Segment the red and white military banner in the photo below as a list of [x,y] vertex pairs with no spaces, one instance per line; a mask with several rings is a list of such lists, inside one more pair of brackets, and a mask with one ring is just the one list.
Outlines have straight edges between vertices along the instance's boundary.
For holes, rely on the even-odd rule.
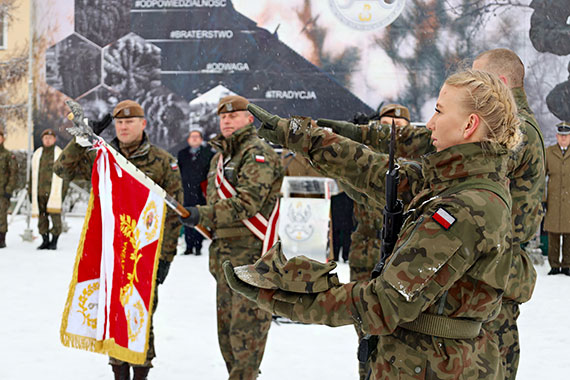
[[97,156],[92,173],[92,192],[77,253],[75,266],[61,325],[61,341],[66,346],[107,354],[118,359],[135,364],[143,364],[146,359],[155,289],[156,273],[160,251],[165,213],[165,204],[162,198],[150,190],[121,168],[110,151],[101,143],[96,143]]
[[[262,255],[264,255],[278,240],[279,208],[280,203],[278,199],[268,220],[259,212],[252,217],[241,221],[255,236],[263,242]],[[224,178],[224,168],[223,155],[220,155],[217,166],[217,171],[215,181],[217,192],[221,199],[226,199],[231,198],[237,194],[235,188]],[[256,162],[265,162],[264,156],[256,156]]]

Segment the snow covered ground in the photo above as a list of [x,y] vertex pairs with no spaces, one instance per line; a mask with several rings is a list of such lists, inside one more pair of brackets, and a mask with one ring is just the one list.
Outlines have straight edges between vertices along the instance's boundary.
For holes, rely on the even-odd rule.
[[[8,248],[0,250],[0,380],[23,380],[112,379],[112,373],[104,355],[64,347],[59,340],[61,317],[71,276],[83,218],[67,218],[71,229],[61,237],[58,251],[36,251],[39,240],[32,243],[22,242],[20,235],[26,227],[24,217],[17,217],[10,227],[7,239]],[[215,282],[208,272],[207,251],[204,247],[202,256],[177,256],[165,283],[160,289],[158,309],[155,320],[157,358],[148,378],[166,380],[189,379],[226,379],[227,374],[217,343],[215,313]],[[279,380],[284,379],[357,379],[356,335],[352,326],[333,328],[322,326],[287,324],[278,325],[274,323],[271,328],[259,379]],[[519,323],[521,334],[522,352],[518,379],[568,379],[570,371],[570,278],[562,275],[546,276],[548,267],[537,267],[539,276],[533,299],[523,306]],[[348,265],[340,263],[338,269],[341,280],[348,281]],[[34,234],[38,234],[33,220]]]

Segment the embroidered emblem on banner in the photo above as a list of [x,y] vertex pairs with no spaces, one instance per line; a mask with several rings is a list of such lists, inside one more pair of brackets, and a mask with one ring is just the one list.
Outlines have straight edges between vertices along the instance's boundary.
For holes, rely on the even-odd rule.
[[455,223],[456,219],[455,217],[454,217],[444,209],[440,208],[433,214],[432,219],[442,226],[445,230],[449,230],[450,227]]

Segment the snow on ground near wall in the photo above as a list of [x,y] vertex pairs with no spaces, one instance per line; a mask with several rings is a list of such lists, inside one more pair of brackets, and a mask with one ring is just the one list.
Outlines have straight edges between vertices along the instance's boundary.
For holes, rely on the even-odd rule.
[[[37,251],[38,239],[34,243],[23,242],[19,236],[26,227],[24,217],[17,217],[10,227],[7,239],[8,248],[0,250],[0,380],[23,380],[40,378],[44,380],[91,379],[112,379],[112,373],[104,355],[64,347],[59,340],[61,317],[72,273],[77,245],[83,222],[82,218],[67,218],[71,229],[60,238],[58,251]],[[215,312],[215,283],[208,271],[207,251],[204,247],[202,256],[177,256],[165,284],[160,287],[158,310],[154,318],[157,356],[149,378],[166,380],[189,379],[226,379],[227,374],[217,343]],[[357,379],[356,335],[352,326],[333,328],[322,326],[273,323],[271,328],[261,369],[260,380],[301,379]],[[519,328],[521,332],[522,350],[518,379],[567,379],[570,372],[570,329],[568,319],[570,312],[570,276],[546,276],[548,267],[538,267],[538,280],[533,299],[522,307]],[[342,281],[348,280],[348,265],[340,262],[338,272]],[[36,236],[35,219],[32,228]]]

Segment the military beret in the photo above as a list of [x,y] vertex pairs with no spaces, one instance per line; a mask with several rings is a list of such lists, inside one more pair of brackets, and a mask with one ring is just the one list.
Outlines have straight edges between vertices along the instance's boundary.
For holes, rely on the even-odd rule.
[[56,137],[56,135],[53,129],[49,128],[46,128],[41,134],[42,139],[44,136],[48,135]]
[[561,135],[566,135],[570,134],[570,123],[564,121],[562,122],[557,124],[557,133]]
[[132,100],[124,100],[117,104],[117,105],[114,109],[112,114],[114,118],[130,118],[139,117],[144,118],[144,111],[140,104]]
[[239,111],[247,110],[247,106],[249,103],[249,101],[243,97],[238,95],[232,95],[221,98],[217,107],[217,114],[228,113]]
[[382,107],[380,111],[380,118],[384,116],[396,118],[400,118],[410,121],[410,113],[407,107],[397,104],[387,104]]
[[287,260],[282,251],[281,244],[279,241],[263,256],[254,264],[241,266],[234,268],[235,275],[243,281],[253,286],[265,289],[278,289],[298,293],[315,293],[325,291],[329,289],[333,286],[339,284],[338,276],[329,272],[336,268],[336,262],[322,263],[308,258],[304,256],[297,256]]

